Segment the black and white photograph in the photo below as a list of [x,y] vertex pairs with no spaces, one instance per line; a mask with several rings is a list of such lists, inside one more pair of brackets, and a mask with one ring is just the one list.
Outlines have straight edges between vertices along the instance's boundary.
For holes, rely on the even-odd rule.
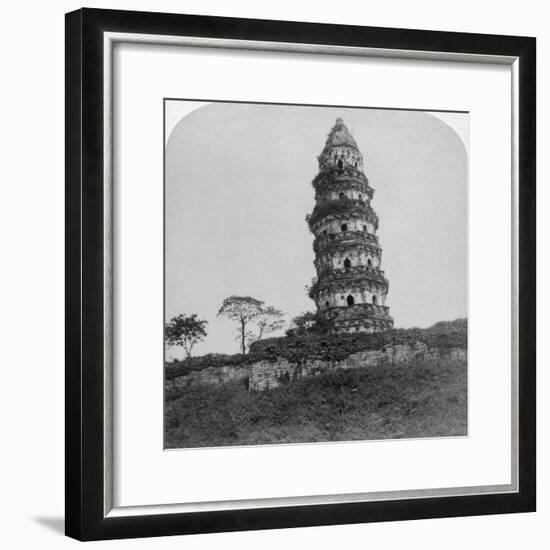
[[164,100],[164,448],[170,449],[398,439],[464,437],[468,435],[468,197],[469,113],[343,106],[271,104],[168,98]]
[[251,550],[372,548],[418,550],[477,550],[486,540],[497,550],[544,550],[550,525],[550,476],[544,474],[550,447],[550,377],[544,372],[550,361],[550,235],[549,148],[550,108],[538,99],[550,96],[550,28],[544,2],[507,3],[464,0],[454,6],[433,0],[349,3],[234,0],[142,0],[37,2],[3,3],[2,62],[2,277],[2,547],[8,550],[74,550],[81,541],[94,550]]

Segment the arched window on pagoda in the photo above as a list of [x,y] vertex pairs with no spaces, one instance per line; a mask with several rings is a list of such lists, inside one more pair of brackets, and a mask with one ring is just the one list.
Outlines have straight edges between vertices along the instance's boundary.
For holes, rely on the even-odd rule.
[[346,225],[345,223],[341,225],[341,230],[342,232],[346,232],[348,228],[347,223]]
[[348,295],[347,299],[347,303],[349,307],[350,306],[354,305],[354,299],[352,295]]
[[370,258],[367,260],[367,263],[368,267],[372,267],[372,262]]
[[349,258],[346,258],[344,261],[344,267],[346,268],[350,268],[351,266],[351,262]]
[[373,295],[372,299],[372,303],[377,306],[378,300],[376,295]]
[[341,169],[343,169],[343,161],[340,159],[339,158],[337,165],[338,163],[338,168]]
[[339,195],[339,199],[342,200],[345,198],[345,194],[342,192],[340,192]]

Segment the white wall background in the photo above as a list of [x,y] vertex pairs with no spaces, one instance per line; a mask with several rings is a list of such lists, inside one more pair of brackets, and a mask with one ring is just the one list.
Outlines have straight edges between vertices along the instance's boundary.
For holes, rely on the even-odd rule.
[[[66,548],[79,543],[63,537],[63,358],[64,156],[64,12],[79,8],[81,2],[64,0],[54,4],[26,1],[6,3],[2,12],[0,109],[1,173],[0,230],[2,261],[0,292],[1,373],[0,396],[1,415],[0,508],[2,546],[8,548]],[[548,353],[542,346],[545,334],[550,330],[550,291],[542,285],[550,269],[550,222],[542,220],[542,213],[550,207],[550,193],[539,184],[539,330],[539,513],[530,514],[257,532],[96,543],[99,548],[178,547],[184,544],[191,549],[308,547],[332,548],[336,546],[434,549],[444,547],[448,550],[489,544],[496,548],[546,548],[550,515],[548,460],[548,423],[550,407],[542,398],[550,389],[543,369]],[[521,2],[463,0],[458,3],[397,0],[390,3],[343,3],[282,0],[259,3],[252,0],[196,0],[180,1],[112,0],[108,2],[87,1],[88,7],[99,7],[322,22],[538,36],[539,182],[548,181],[548,162],[543,156],[549,145],[550,109],[543,99],[548,96],[550,33],[545,5],[535,0]]]

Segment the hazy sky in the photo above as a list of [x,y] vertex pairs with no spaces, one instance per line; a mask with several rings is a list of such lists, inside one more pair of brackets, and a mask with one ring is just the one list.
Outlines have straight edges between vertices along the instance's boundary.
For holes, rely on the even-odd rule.
[[389,281],[388,305],[396,327],[428,326],[438,321],[467,316],[467,156],[464,143],[451,127],[429,113],[410,111],[213,103],[187,114],[174,126],[166,146],[166,320],[179,313],[195,313],[209,321],[207,340],[194,348],[195,356],[211,352],[234,353],[238,351],[233,322],[215,316],[224,298],[233,294],[253,296],[284,311],[288,320],[303,311],[316,309],[303,289],[314,275],[312,237],[304,218],[314,207],[314,191],[310,183],[318,171],[317,158],[337,117],[342,117],[356,140],[365,160],[365,172],[375,192],[372,204],[380,219],[379,238],[383,250],[382,267]]

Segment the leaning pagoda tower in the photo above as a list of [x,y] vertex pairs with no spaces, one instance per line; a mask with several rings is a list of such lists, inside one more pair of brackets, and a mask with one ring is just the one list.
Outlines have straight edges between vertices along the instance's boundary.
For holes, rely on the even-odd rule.
[[317,277],[313,280],[309,295],[315,301],[319,314],[331,321],[335,332],[373,332],[393,328],[393,321],[385,304],[389,284],[381,268],[382,251],[376,234],[378,227],[378,218],[371,206],[373,189],[364,173],[363,158],[354,139],[341,118],[338,118],[328,137],[323,150],[318,158],[319,172],[312,182],[315,192],[315,206],[313,211],[306,219],[315,238],[313,244]]

